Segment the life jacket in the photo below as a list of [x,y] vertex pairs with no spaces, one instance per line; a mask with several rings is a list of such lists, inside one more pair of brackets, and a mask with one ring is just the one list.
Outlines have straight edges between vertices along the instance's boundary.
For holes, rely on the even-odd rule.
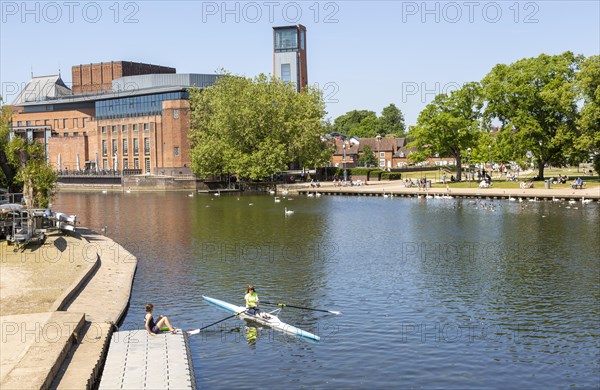
[[257,301],[258,301],[258,297],[256,293],[255,292],[253,293],[247,293],[245,296],[246,301],[247,299],[247,307],[250,308],[254,308],[258,306]]

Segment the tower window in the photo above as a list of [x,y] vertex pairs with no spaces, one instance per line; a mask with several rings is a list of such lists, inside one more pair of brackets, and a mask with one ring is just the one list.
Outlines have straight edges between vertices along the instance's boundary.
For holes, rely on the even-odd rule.
[[289,63],[287,64],[281,64],[281,79],[285,82],[291,82],[291,67]]

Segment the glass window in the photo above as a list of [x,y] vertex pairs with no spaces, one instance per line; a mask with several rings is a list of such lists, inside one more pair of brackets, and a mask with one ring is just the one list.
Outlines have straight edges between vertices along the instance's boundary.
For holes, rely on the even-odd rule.
[[122,141],[123,155],[128,155],[128,141],[127,139],[123,139]]
[[69,133],[67,132],[66,132],[62,135],[65,137],[69,137]]
[[82,118],[82,127],[85,128],[86,124],[86,118]]
[[122,133],[126,133],[127,131],[127,125],[122,125],[121,128]]
[[144,132],[148,132],[149,130],[149,125],[148,123],[144,123],[143,126]]
[[102,154],[103,156],[107,156],[107,142],[106,140],[102,140]]
[[116,134],[117,130],[117,126],[113,125],[112,128],[112,133],[115,134]]
[[102,126],[101,129],[101,131],[104,135],[106,132],[106,126]]
[[[31,121],[27,120],[29,121],[26,121],[26,126],[31,126]],[[66,124],[66,119],[65,122]]]
[[150,139],[148,138],[144,138],[144,153],[145,155],[149,155],[150,153]]
[[174,154],[175,156],[179,156],[179,148],[180,147],[176,146],[174,148]]
[[148,175],[150,172],[150,160],[149,158],[145,158],[145,171]]
[[288,62],[288,64],[281,64],[281,77],[284,82],[291,82],[291,66]]
[[138,132],[138,124],[133,124],[133,130],[134,132]]
[[134,138],[133,141],[133,151],[134,155],[138,155],[139,153],[139,140],[136,138]]
[[102,164],[103,162],[103,166],[102,168],[103,170],[107,170],[108,168],[108,164],[107,159],[103,159]]
[[[67,119],[63,119],[63,129],[66,129],[67,127]],[[29,126],[29,122],[28,120],[28,124]]]
[[73,128],[78,128],[78,118],[74,118],[73,123],[74,123]]
[[139,169],[139,160],[138,158],[134,158],[134,169]]
[[288,29],[281,29],[275,30],[275,51],[291,51],[297,49],[297,30],[295,27]]
[[175,119],[179,119],[179,111],[178,109],[174,109],[173,112],[173,118]]
[[79,132],[75,132],[74,131],[73,136],[79,136]]
[[304,30],[300,30],[300,46],[301,50],[304,50],[305,48],[305,32]]
[[112,153],[115,154],[116,154],[118,150],[117,149],[117,141],[118,140],[114,139],[112,141]]
[[129,168],[128,164],[128,160],[129,159],[125,158],[123,160],[123,169],[127,169]]
[[17,126],[20,127],[22,126],[22,121],[17,121]]

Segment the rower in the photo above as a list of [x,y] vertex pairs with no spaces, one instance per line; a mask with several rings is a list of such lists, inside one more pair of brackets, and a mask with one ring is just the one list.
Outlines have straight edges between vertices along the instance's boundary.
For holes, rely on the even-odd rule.
[[271,319],[266,313],[262,313],[258,307],[259,301],[260,301],[255,291],[254,285],[250,284],[247,288],[245,298],[246,304],[246,308],[248,313],[254,315],[259,316],[265,319]]

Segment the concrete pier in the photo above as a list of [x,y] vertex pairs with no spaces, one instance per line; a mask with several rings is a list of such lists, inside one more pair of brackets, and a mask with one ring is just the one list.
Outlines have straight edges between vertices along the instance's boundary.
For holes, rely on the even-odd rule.
[[167,332],[153,336],[145,330],[133,330],[113,333],[100,385],[98,390],[131,389],[195,389],[196,385],[191,355],[186,333],[171,334]]

